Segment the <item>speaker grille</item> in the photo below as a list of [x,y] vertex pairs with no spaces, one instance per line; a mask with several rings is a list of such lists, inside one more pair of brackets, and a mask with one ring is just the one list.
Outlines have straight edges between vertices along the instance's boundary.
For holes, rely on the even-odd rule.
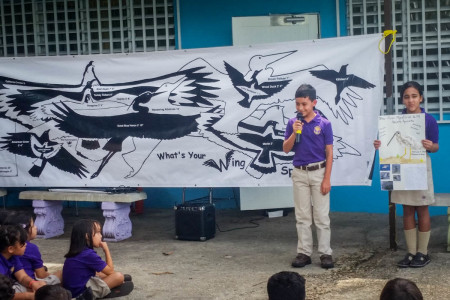
[[175,207],[175,223],[176,233],[175,238],[182,240],[195,240],[204,241],[214,237],[215,233],[215,208],[213,204],[192,204],[184,203],[186,204],[181,204]]

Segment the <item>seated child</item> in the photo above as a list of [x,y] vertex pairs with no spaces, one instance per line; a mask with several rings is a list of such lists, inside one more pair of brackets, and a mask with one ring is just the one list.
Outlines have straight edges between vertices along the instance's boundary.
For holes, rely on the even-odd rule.
[[52,285],[61,283],[62,271],[59,270],[53,274],[48,273],[44,266],[38,246],[30,242],[32,240],[36,238],[37,233],[37,229],[31,214],[24,212],[13,212],[9,214],[4,222],[5,225],[20,225],[27,233],[26,249],[24,255],[20,256],[19,258],[27,275],[34,279],[43,280],[48,284]]
[[[134,286],[132,281],[126,281],[122,273],[115,271],[112,259],[107,243],[102,241],[101,226],[98,221],[85,219],[75,222],[72,229],[70,245],[63,268],[63,287],[71,291],[73,298],[83,294],[87,288],[91,288],[94,298],[112,298],[127,295],[132,291]],[[106,262],[92,249],[95,248],[101,248],[104,252]],[[129,275],[127,279],[131,279]]]
[[269,279],[267,285],[267,289],[269,300],[304,300],[306,296],[305,293],[305,281],[304,277],[300,275],[296,272],[288,271],[283,271],[272,275]]
[[26,243],[27,235],[24,229],[19,225],[4,225],[0,227],[0,273],[12,279],[16,280],[13,287],[15,291],[15,295],[13,299],[17,300],[22,299],[34,299],[34,291],[46,284],[44,281],[37,281],[30,277],[24,270],[19,258],[19,256],[23,255],[26,249]]
[[7,277],[4,275],[0,274],[0,299],[5,300],[12,300],[14,297],[15,292],[14,294],[13,284],[11,280]]
[[407,279],[401,278],[394,278],[396,279],[389,280],[384,287],[382,291],[380,296],[380,300],[400,300],[398,299],[407,300],[423,300],[423,296],[421,292],[417,286],[413,281]]
[[35,300],[71,300],[72,296],[70,292],[59,285],[45,285],[37,290],[35,293]]

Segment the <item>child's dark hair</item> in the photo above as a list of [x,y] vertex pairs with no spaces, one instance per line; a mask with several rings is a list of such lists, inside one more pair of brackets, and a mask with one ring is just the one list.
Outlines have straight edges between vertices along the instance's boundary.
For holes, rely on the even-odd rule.
[[403,84],[400,89],[400,99],[403,99],[404,92],[409,88],[411,87],[416,89],[423,98],[423,89],[421,85],[417,82],[415,81],[408,81]]
[[271,276],[268,281],[267,285],[267,289],[269,300],[304,300],[306,296],[305,293],[305,279],[300,275],[296,272],[286,271],[282,271]]
[[58,285],[45,285],[40,288],[36,290],[34,299],[37,300],[69,300],[73,297],[70,291],[63,288],[62,286]]
[[68,252],[65,256],[66,258],[73,257],[77,255],[83,251],[86,247],[92,249],[93,249],[93,235],[96,229],[96,226],[100,226],[100,223],[98,221],[89,219],[82,219],[75,222],[73,226],[71,236],[70,247]]
[[416,284],[410,280],[401,278],[396,278],[387,282],[380,295],[380,300],[423,300],[423,296]]
[[2,274],[0,274],[0,299],[9,300],[13,299],[15,294],[15,292],[13,288],[13,283],[10,278]]
[[312,101],[316,99],[316,90],[311,85],[307,84],[304,84],[300,85],[295,94],[295,98],[308,98]]
[[27,235],[30,231],[31,225],[31,221],[33,218],[32,214],[27,212],[14,212],[16,211],[9,213],[4,222],[4,225],[18,225],[22,226],[27,233]]
[[0,226],[0,252],[3,252],[6,248],[10,246],[14,246],[18,241],[20,245],[24,245],[27,239],[27,234],[23,228],[19,225],[2,225],[4,226]]
[[4,223],[11,212],[9,211],[4,210],[0,210],[0,225],[4,225]]

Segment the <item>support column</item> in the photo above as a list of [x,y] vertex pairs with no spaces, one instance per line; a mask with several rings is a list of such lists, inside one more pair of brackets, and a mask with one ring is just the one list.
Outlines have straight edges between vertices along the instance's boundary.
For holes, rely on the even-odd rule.
[[105,222],[103,228],[103,239],[106,241],[120,241],[128,238],[132,236],[132,225],[131,221],[129,217],[130,209],[130,203],[108,202],[102,202],[102,206],[103,214],[105,218]]
[[36,216],[35,224],[37,228],[37,237],[42,238],[49,238],[61,235],[64,233],[64,221],[62,217],[61,212],[63,208],[62,201],[53,201],[37,200],[33,200],[32,205],[34,208],[34,212]]

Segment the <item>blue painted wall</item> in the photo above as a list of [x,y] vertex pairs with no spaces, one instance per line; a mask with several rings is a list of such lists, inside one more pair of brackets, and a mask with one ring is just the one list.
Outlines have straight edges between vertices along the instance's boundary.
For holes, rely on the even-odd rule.
[[[309,1],[287,0],[278,1],[268,0],[218,0],[214,1],[208,0],[180,0],[180,19],[181,31],[181,45],[183,49],[209,47],[228,46],[232,46],[232,17],[249,16],[262,16],[272,14],[281,14],[320,13],[320,18],[321,38],[336,37],[336,0]],[[341,35],[346,35],[346,5],[345,0],[340,0],[339,4],[340,12]]]

